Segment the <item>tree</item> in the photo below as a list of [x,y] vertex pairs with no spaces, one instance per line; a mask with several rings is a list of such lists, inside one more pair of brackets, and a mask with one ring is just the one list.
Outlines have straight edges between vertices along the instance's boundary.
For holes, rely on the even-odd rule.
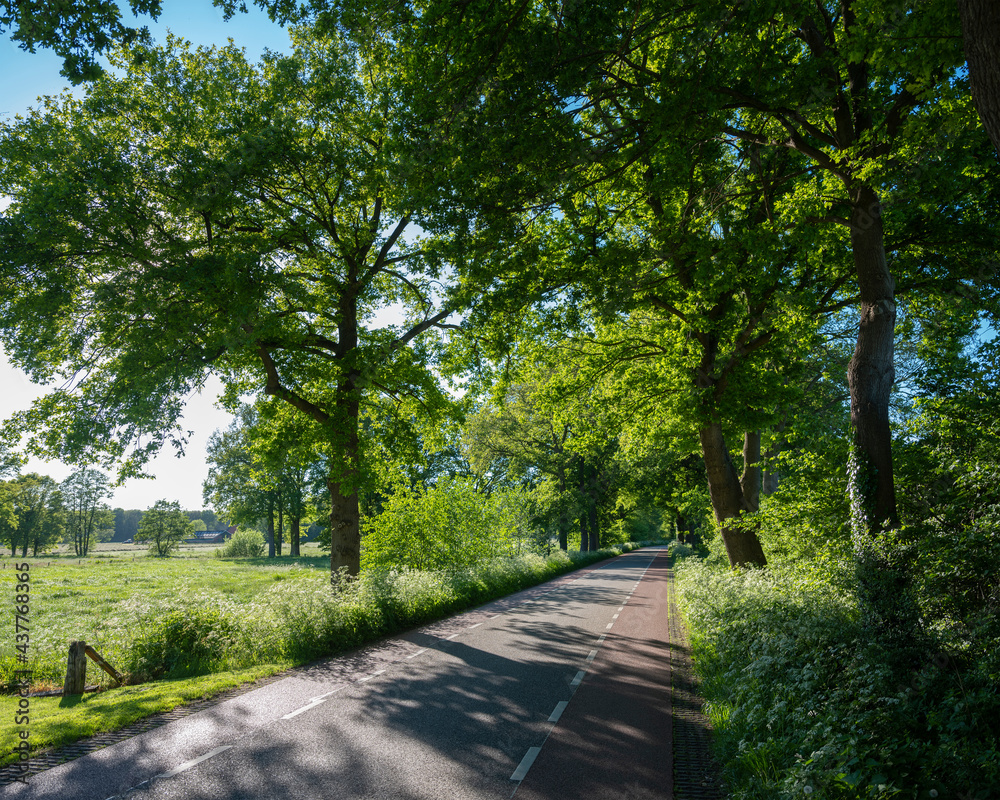
[[210,438],[207,450],[207,459],[210,466],[203,488],[204,499],[234,524],[252,527],[264,518],[267,522],[268,557],[276,557],[275,519],[275,493],[262,480],[262,470],[253,453],[250,437],[253,426],[257,424],[256,407],[244,404],[237,412],[236,417],[227,431],[216,431]]
[[[484,404],[468,418],[464,438],[464,445],[474,471],[490,486],[507,484],[536,485],[546,478],[554,482],[546,510],[554,519],[560,549],[567,550],[570,521],[570,465],[573,454],[566,448],[573,429],[568,423],[559,424],[553,417],[541,411],[532,393],[537,387],[527,383],[519,383],[508,387],[500,402]],[[587,542],[581,541],[581,549],[586,549]]]
[[[849,367],[852,407],[855,518],[861,547],[867,535],[896,524],[889,410],[893,373],[893,336],[897,297],[901,291],[939,292],[981,274],[984,250],[982,231],[974,237],[981,254],[927,259],[927,251],[958,240],[944,231],[926,236],[943,218],[929,208],[925,192],[931,191],[948,210],[947,223],[983,223],[983,208],[996,205],[983,191],[982,141],[970,119],[957,40],[957,16],[950,0],[920,3],[829,4],[776,0],[764,3],[565,4],[532,14],[496,6],[490,19],[470,27],[466,9],[440,7],[420,17],[434,22],[418,32],[449,55],[421,74],[439,75],[455,92],[426,91],[413,82],[420,106],[435,109],[449,125],[464,126],[478,153],[464,153],[471,195],[484,207],[507,211],[555,204],[563,212],[570,191],[616,181],[632,164],[654,191],[611,209],[624,217],[646,196],[660,201],[678,177],[655,152],[670,140],[693,141],[688,129],[707,135],[702,141],[729,140],[754,160],[786,164],[784,180],[797,176],[787,200],[803,209],[793,229],[833,225],[849,248],[854,273],[848,293],[861,309],[854,359]],[[735,487],[734,471],[719,457],[710,470]],[[517,179],[490,182],[498,156]],[[612,252],[603,241],[580,237],[591,253]],[[734,491],[721,505],[739,509],[747,498]],[[717,434],[702,439],[713,452],[726,453]],[[739,263],[724,264],[723,282],[739,272]],[[513,118],[524,121],[516,130],[497,121]],[[888,272],[889,254],[896,255],[895,274]],[[913,236],[923,240],[923,248],[913,248]],[[779,243],[788,234],[771,231]],[[404,19],[409,8],[391,12]]]
[[17,510],[14,497],[15,483],[3,481],[0,485],[0,540],[12,544],[12,555],[18,525]]
[[185,512],[181,510],[179,503],[175,501],[160,500],[145,512],[139,525],[138,535],[143,541],[149,542],[149,554],[158,557],[165,557],[178,548],[181,542],[193,532],[193,524],[189,521]]
[[1000,7],[990,0],[957,0],[961,18],[964,49],[971,81],[972,95],[984,127],[996,150],[1000,155],[1000,56],[997,51],[997,43],[1000,39]]
[[83,468],[71,474],[60,486],[67,513],[67,533],[72,539],[76,555],[82,557],[88,554],[92,539],[96,531],[106,529],[113,525],[113,515],[109,508],[102,501],[112,495],[113,490],[109,478],[97,469]]
[[[168,50],[141,48],[117,60],[125,76],[96,80],[84,100],[60,100],[2,128],[0,190],[13,198],[0,223],[2,289],[0,334],[12,359],[39,380],[59,373],[76,379],[42,399],[19,421],[35,431],[32,448],[68,459],[99,449],[113,457],[129,454],[123,473],[131,474],[167,440],[184,447],[174,427],[186,395],[214,371],[226,382],[231,397],[261,391],[289,404],[310,421],[310,436],[330,451],[326,481],[331,507],[331,569],[358,573],[360,540],[358,494],[365,448],[359,424],[363,409],[384,402],[397,410],[397,418],[435,413],[447,403],[426,365],[432,354],[422,335],[448,318],[434,291],[445,264],[403,237],[420,209],[401,198],[392,127],[397,92],[380,64],[388,57],[381,42],[352,43],[299,31],[294,57],[268,56],[256,72],[235,48],[191,51],[174,40]],[[375,309],[396,302],[407,308],[403,325],[366,328]]]
[[16,523],[7,529],[7,539],[13,556],[20,547],[22,557],[27,556],[29,549],[35,557],[61,539],[65,518],[59,486],[51,477],[32,472],[10,481],[8,485]]

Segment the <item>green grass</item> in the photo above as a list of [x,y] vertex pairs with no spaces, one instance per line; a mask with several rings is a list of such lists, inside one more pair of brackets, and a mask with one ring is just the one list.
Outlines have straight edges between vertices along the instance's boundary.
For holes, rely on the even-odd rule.
[[[299,580],[309,576],[326,575],[329,568],[328,556],[231,561],[212,558],[110,558],[90,557],[85,559],[49,557],[23,559],[30,564],[30,665],[38,685],[62,685],[68,641],[81,638],[99,647],[108,640],[109,626],[122,617],[128,602],[140,597],[147,606],[198,605],[225,603],[247,604],[277,582]],[[9,685],[11,671],[18,667],[14,659],[14,620],[0,631],[0,685]],[[16,574],[12,567],[17,562],[4,559],[0,571],[0,598],[13,600]],[[112,652],[103,654],[116,665]]]
[[[500,559],[463,570],[420,572],[406,569],[364,573],[360,579],[331,592],[327,557],[227,560],[214,558],[186,559],[98,560],[41,559],[31,569],[31,659],[35,688],[62,685],[68,640],[84,638],[137,685],[102,692],[71,705],[59,699],[32,698],[32,749],[74,740],[98,731],[113,730],[138,718],[278,670],[350,649],[365,643],[483,603],[635,547],[626,545],[594,553],[556,553],[548,558],[530,555]],[[12,688],[16,663],[12,626],[0,633],[0,677]],[[0,571],[0,595],[14,592],[15,573],[10,568]],[[0,713],[12,720],[17,697],[0,697]],[[109,680],[92,665],[88,669],[88,682]],[[0,744],[9,752],[6,738]]]
[[[103,732],[117,730],[147,716],[172,709],[184,703],[212,696],[227,689],[273,674],[287,668],[290,664],[265,664],[239,670],[183,679],[158,681],[136,686],[128,686],[79,697],[30,697],[30,743],[32,751],[62,745]],[[9,754],[17,742],[20,727],[6,723],[0,730],[0,753]],[[14,720],[18,697],[0,695],[0,718],[9,721]],[[0,759],[0,765],[12,762],[14,757],[8,755]]]

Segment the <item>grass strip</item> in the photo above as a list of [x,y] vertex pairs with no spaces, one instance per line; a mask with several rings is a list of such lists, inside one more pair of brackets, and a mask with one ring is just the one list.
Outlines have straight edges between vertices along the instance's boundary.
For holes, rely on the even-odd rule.
[[[292,664],[263,664],[238,670],[180,679],[162,680],[136,686],[128,686],[75,697],[30,697],[30,743],[32,752],[68,744],[100,733],[118,730],[151,715],[172,710],[187,702],[209,698],[231,688],[269,676],[288,668]],[[0,761],[0,767],[16,760],[11,752],[18,742],[21,726],[5,725],[0,731],[0,750],[5,754]],[[0,695],[0,719],[10,722],[14,720],[19,697]]]

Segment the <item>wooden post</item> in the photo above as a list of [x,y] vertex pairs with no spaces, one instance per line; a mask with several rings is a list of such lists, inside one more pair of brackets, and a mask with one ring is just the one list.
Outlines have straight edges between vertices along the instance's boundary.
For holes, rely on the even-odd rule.
[[107,673],[120,685],[124,684],[124,679],[122,675],[103,658],[95,649],[88,645],[85,645],[85,654]]
[[85,687],[86,667],[85,642],[73,640],[69,644],[68,664],[66,678],[64,683],[63,696],[82,695]]

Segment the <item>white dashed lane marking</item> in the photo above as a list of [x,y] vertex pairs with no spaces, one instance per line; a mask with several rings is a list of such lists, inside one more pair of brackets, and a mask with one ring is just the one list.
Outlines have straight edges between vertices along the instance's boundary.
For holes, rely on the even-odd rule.
[[581,682],[585,675],[584,671],[580,669],[570,683],[570,687],[577,687]]
[[335,689],[320,695],[310,698],[310,702],[306,705],[287,714],[282,716],[281,719],[291,719],[298,715],[318,706],[324,703],[329,696],[341,690],[345,686],[340,686]]
[[587,656],[586,660],[588,663],[592,662],[596,655],[598,651],[595,649],[590,651],[589,655]]
[[172,770],[154,777],[158,778],[169,778],[187,770],[212,757],[233,747],[232,745],[228,745],[219,747],[198,758],[185,762]]
[[377,676],[382,674],[387,670],[382,669],[374,672],[358,680],[358,683],[367,681],[372,679]]
[[548,718],[548,722],[555,723],[558,721],[568,704],[568,701],[559,701],[555,708]]
[[519,781],[523,780],[534,761],[537,757],[542,747],[530,747],[527,752],[514,772],[511,776],[510,781]]

